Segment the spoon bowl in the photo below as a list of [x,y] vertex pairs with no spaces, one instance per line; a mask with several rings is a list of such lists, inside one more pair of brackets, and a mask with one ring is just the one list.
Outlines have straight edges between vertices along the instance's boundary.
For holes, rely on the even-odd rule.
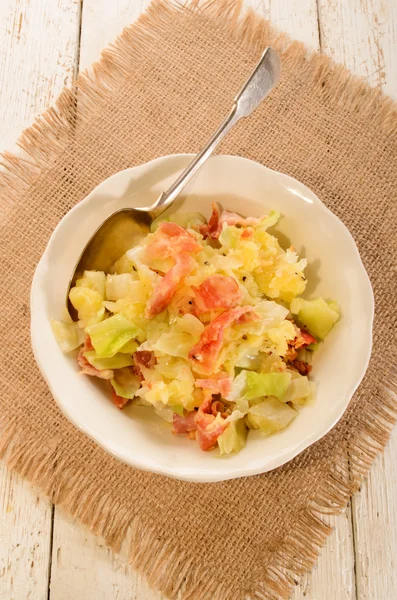
[[69,290],[76,284],[76,280],[81,276],[85,270],[93,270],[109,272],[114,264],[126,251],[139,244],[150,231],[150,226],[155,216],[145,210],[129,208],[119,210],[108,217],[92,236],[85,248],[80,258],[69,285],[67,303],[69,314],[74,321],[78,321],[78,313],[69,299]]

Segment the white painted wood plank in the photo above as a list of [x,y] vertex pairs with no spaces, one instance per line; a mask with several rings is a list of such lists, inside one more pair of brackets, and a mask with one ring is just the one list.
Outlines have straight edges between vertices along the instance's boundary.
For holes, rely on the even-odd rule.
[[151,589],[143,579],[118,558],[112,552],[100,538],[95,536],[86,528],[71,519],[62,510],[57,509],[54,524],[54,533],[50,596],[51,600],[166,600],[164,596]]
[[364,484],[360,494],[354,498],[352,502],[354,531],[356,546],[356,558],[357,588],[359,600],[391,600],[397,598],[397,501],[397,430],[395,429],[391,440],[383,456],[377,459],[370,473],[368,480]]
[[296,39],[303,42],[312,50],[319,50],[319,35],[317,13],[317,5],[316,0],[269,0],[270,4],[269,17],[272,23],[282,31],[287,32],[292,39]]
[[351,511],[350,505],[342,516],[332,516],[329,521],[330,525],[335,528],[321,552],[318,562],[313,571],[304,577],[300,585],[295,588],[292,600],[357,600],[355,584],[353,538]]
[[344,64],[354,73],[365,78],[372,86],[381,85],[386,93],[397,96],[396,84],[397,20],[397,2],[393,0],[328,0],[319,0],[319,8],[321,41],[323,51]]
[[49,106],[73,76],[76,63],[76,50],[79,32],[80,0],[12,0],[0,0],[0,150],[11,149],[21,130],[30,125],[35,116]]
[[[14,144],[21,130],[30,124],[36,115],[49,106],[58,95],[65,83],[69,82],[74,73],[79,24],[79,0],[1,0],[0,5],[0,151],[16,148]],[[0,598],[7,600],[47,600],[52,528],[52,507],[50,501],[27,483],[6,469],[4,462],[0,462]]]
[[[356,560],[357,596],[358,600],[387,600],[397,598],[397,517],[397,431],[394,430],[391,440],[383,456],[377,459],[359,495],[354,498],[352,502]],[[325,51],[373,85],[381,86],[384,91],[397,99],[397,73],[396,68],[397,46],[397,4],[395,0],[319,0],[319,10],[322,45]]]
[[99,58],[101,51],[119,35],[124,28],[136,20],[141,13],[145,10],[150,3],[150,0],[84,0],[83,6],[81,36],[80,55],[80,70],[85,69]]
[[244,0],[244,6],[253,8],[256,12],[264,18],[270,20],[275,27],[281,31],[287,33],[292,39],[296,39],[303,42],[312,50],[319,50],[319,35],[317,13],[317,5],[316,0]]
[[47,600],[48,574],[51,544],[51,520],[52,510],[51,503],[41,495],[25,481],[8,471],[3,462],[0,462],[0,598],[7,600]]

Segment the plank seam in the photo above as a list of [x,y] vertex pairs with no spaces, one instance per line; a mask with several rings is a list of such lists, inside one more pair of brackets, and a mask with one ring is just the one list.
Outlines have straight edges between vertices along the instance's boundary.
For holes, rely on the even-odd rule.
[[53,557],[54,535],[54,527],[55,511],[55,507],[53,503],[51,509],[50,533],[49,561],[48,575],[47,582],[47,600],[50,600],[51,591],[51,586],[52,564]]

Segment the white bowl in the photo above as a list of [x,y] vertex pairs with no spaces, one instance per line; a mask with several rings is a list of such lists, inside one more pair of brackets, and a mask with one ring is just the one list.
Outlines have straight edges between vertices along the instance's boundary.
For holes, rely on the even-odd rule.
[[259,216],[274,208],[284,214],[278,229],[280,241],[290,243],[309,260],[307,297],[318,295],[338,300],[343,316],[314,357],[313,376],[317,384],[316,403],[303,409],[289,427],[267,439],[258,432],[250,432],[246,448],[236,455],[221,459],[216,452],[205,452],[185,437],[173,436],[168,425],[153,415],[150,409],[132,406],[124,411],[117,410],[99,383],[88,377],[80,376],[75,358],[61,354],[50,327],[50,319],[62,319],[69,279],[81,252],[87,241],[101,223],[114,211],[127,205],[133,192],[140,188],[139,200],[134,199],[134,205],[148,206],[170,184],[192,157],[188,155],[171,155],[118,173],[103,182],[65,216],[54,231],[36,270],[31,291],[31,334],[34,353],[40,369],[61,409],[74,424],[114,456],[134,467],[186,480],[201,482],[210,482],[262,473],[283,465],[326,434],[341,417],[366,370],[371,350],[373,313],[374,309],[372,288],[352,236],[339,219],[325,207],[315,194],[302,184],[290,177],[243,158],[231,156],[218,156],[211,158],[189,185],[173,210],[197,211],[209,216],[213,199],[219,200],[227,209],[246,215]]

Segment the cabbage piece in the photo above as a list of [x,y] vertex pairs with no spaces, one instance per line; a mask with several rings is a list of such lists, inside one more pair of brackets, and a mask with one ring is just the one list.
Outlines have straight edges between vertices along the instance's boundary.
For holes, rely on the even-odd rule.
[[183,407],[179,406],[165,406],[162,404],[158,404],[154,406],[154,410],[157,415],[165,421],[171,423],[173,422],[173,418],[174,412],[180,416],[184,416],[184,411]]
[[119,353],[128,354],[134,354],[135,352],[138,348],[139,344],[133,339],[132,339],[119,349]]
[[171,407],[165,406],[161,404],[154,406],[154,411],[160,418],[169,423],[173,423],[173,416],[174,412]]
[[248,371],[243,370],[233,379],[231,390],[227,396],[227,400],[232,401],[237,401],[244,397],[247,385],[246,380],[246,375]]
[[291,381],[291,374],[286,372],[280,373],[258,373],[250,371],[246,371],[246,387],[245,398],[249,400],[259,397],[266,396],[274,396],[280,400],[284,398]]
[[95,351],[84,351],[84,356],[91,365],[98,370],[112,370],[130,366],[134,364],[133,357],[126,354],[121,354],[119,353],[109,358],[100,358]]
[[228,401],[238,401],[243,398],[250,401],[255,398],[266,396],[274,396],[281,400],[284,398],[291,380],[291,374],[286,372],[258,373],[246,370],[242,370],[233,381],[231,390],[227,397]]
[[131,340],[137,338],[143,339],[144,333],[140,328],[120,314],[117,314],[101,322],[86,328],[86,331],[89,335],[93,346],[97,353],[98,357],[103,358],[108,358],[112,357]]
[[266,217],[261,218],[258,224],[255,228],[255,234],[264,231],[273,226],[278,222],[280,218],[280,214],[278,211],[272,210],[271,210],[269,214],[270,215],[264,216]]
[[333,301],[327,302],[322,298],[318,298],[311,300],[305,300],[300,298],[296,298],[291,303],[290,309],[292,313],[297,315],[299,321],[308,328],[312,334],[321,339],[325,338],[339,318],[340,312],[337,303]]
[[145,303],[136,303],[132,302],[128,296],[127,298],[122,299],[115,302],[107,301],[103,301],[103,306],[110,312],[116,314],[120,314],[133,322],[137,321],[141,321],[144,317]]
[[195,212],[182,212],[180,213],[175,213],[169,216],[165,217],[163,216],[156,219],[151,225],[150,230],[153,234],[156,231],[161,222],[173,222],[187,229],[190,228],[196,228],[206,223],[205,217],[199,213]]
[[315,403],[316,383],[310,380],[304,381],[306,377],[298,375],[296,372],[292,372],[292,378],[291,383],[286,395],[283,400],[285,402],[292,402],[294,408],[299,408],[305,405]]
[[187,333],[175,331],[162,334],[157,342],[153,344],[154,350],[158,351],[170,356],[179,357],[187,359],[190,350],[194,344],[193,338]]
[[250,349],[247,353],[237,359],[235,366],[243,369],[256,371],[260,369],[262,364],[263,358],[263,354],[258,351],[256,354],[254,349]]
[[237,325],[233,328],[229,328],[229,331],[226,331],[224,337],[224,348],[222,351],[222,358],[225,370],[233,377],[235,368],[240,368],[251,370],[261,370],[260,367],[263,355],[262,350],[269,346],[268,350],[272,350],[265,335],[263,336],[248,335],[244,334],[243,325]]
[[294,375],[290,382],[289,386],[285,395],[283,399],[284,402],[294,402],[298,400],[307,398],[311,396],[313,392],[313,386],[306,376],[302,376],[294,373]]
[[244,418],[231,422],[217,439],[220,451],[220,455],[224,455],[241,451],[246,446],[247,430]]
[[111,274],[106,276],[106,287],[105,292],[106,296],[106,300],[112,301],[116,301],[124,298],[131,294],[133,290],[133,283],[136,278],[133,277],[131,273],[125,273],[121,274]]
[[145,262],[145,256],[146,246],[139,245],[126,252],[127,259],[137,268],[137,274],[139,279],[144,285],[150,294],[162,278],[156,273],[156,272],[149,268]]
[[219,241],[223,249],[229,250],[233,250],[238,248],[240,244],[241,236],[243,229],[239,228],[235,226],[228,226],[227,224],[223,224],[222,230],[219,236]]
[[137,375],[136,376],[129,367],[125,368],[118,369],[114,371],[114,377],[111,381],[111,385],[112,385],[117,395],[125,398],[132,399],[135,397],[136,393],[140,387],[140,381]]
[[163,378],[171,380],[178,379],[187,379],[191,380],[193,376],[190,366],[186,361],[179,358],[175,358],[170,356],[157,356],[157,363],[155,369],[161,376]]
[[246,421],[249,428],[254,429],[260,429],[261,432],[266,435],[270,435],[287,427],[296,416],[299,413],[287,404],[282,403],[276,397],[270,397],[262,402],[250,408],[246,416]]
[[194,338],[199,338],[204,330],[204,326],[198,318],[190,314],[186,314],[181,317],[175,320],[176,326],[182,331],[190,334]]
[[261,366],[260,371],[264,373],[270,373],[277,372],[279,373],[285,371],[287,368],[286,363],[281,359],[279,355],[274,353],[264,354],[263,357]]
[[[255,313],[259,315],[261,321],[249,322],[243,325],[244,333],[251,333],[257,335],[261,335],[272,328],[278,327],[286,318],[289,312],[289,310],[273,301],[262,300],[254,306]],[[293,332],[292,337],[295,337],[295,331],[292,324],[286,320],[288,331]]]
[[69,293],[69,298],[72,304],[77,311],[79,319],[83,327],[100,322],[105,317],[105,309],[102,304],[103,298],[98,291],[87,287],[77,286],[71,289]]
[[76,284],[77,287],[85,287],[97,291],[101,296],[103,300],[105,296],[105,284],[106,276],[103,271],[89,271],[85,270],[82,278],[77,279]]
[[62,352],[69,352],[80,346],[84,340],[84,334],[81,328],[79,328],[77,323],[72,322],[68,323],[52,320],[51,323],[51,327],[57,342]]
[[127,254],[123,254],[114,264],[111,270],[111,272],[115,274],[119,274],[130,273],[134,279],[138,278],[133,262],[128,259]]
[[187,359],[189,352],[193,346],[199,339],[204,327],[200,320],[190,314],[186,314],[182,317],[176,319],[167,332],[163,333],[153,345],[153,349],[168,355]]

